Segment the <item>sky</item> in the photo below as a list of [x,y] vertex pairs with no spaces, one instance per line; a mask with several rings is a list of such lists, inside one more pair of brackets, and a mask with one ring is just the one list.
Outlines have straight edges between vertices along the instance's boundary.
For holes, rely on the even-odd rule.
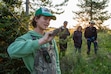
[[[50,24],[50,27],[54,27],[58,28],[58,27],[62,26],[64,21],[68,21],[68,26],[66,27],[70,28],[77,24],[77,22],[73,20],[73,15],[72,10],[76,10],[74,11],[78,10],[76,5],[78,0],[69,0],[68,5],[65,7],[64,8],[65,12],[63,14],[57,15],[56,16],[57,20],[56,18],[56,22],[54,19],[54,21],[52,20]],[[59,0],[54,0],[57,1],[61,1]],[[55,3],[57,3],[56,1]]]
[[[78,3],[78,0],[69,0],[68,5],[65,7],[64,8],[65,12],[63,14],[57,15],[56,16],[57,19],[53,21],[54,20],[51,20],[50,25],[49,27],[53,27],[57,28],[61,26],[62,26],[64,21],[68,21],[68,23],[67,27],[69,28],[73,28],[75,25],[76,27],[77,21],[73,20],[73,16],[74,16],[72,12],[72,10],[75,11],[79,10],[77,9],[79,8],[75,5]],[[106,20],[104,24],[107,25],[108,25],[111,24],[111,23],[111,19],[110,18],[107,22]],[[109,7],[108,6],[107,11],[108,9],[111,14],[110,8],[111,8],[110,4],[111,6],[111,2],[110,0]],[[56,4],[57,3],[61,3],[59,2],[64,0],[62,0],[54,0]],[[110,29],[111,27],[111,25],[110,25]]]

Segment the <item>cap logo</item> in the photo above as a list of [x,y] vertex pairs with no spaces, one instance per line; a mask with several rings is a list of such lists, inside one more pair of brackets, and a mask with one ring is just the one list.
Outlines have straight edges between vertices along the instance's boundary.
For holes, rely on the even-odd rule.
[[42,13],[52,13],[46,8],[42,8]]

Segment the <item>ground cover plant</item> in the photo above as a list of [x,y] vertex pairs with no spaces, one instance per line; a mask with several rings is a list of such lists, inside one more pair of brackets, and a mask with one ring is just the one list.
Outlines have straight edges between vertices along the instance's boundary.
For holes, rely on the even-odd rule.
[[98,53],[96,56],[94,53],[93,45],[92,43],[91,50],[91,54],[88,56],[86,53],[87,49],[86,42],[85,38],[83,36],[82,52],[83,53],[79,54],[76,52],[75,54],[73,42],[72,40],[69,40],[68,44],[68,48],[66,53],[66,57],[65,55],[61,60],[60,58],[60,62],[62,73],[63,74],[110,74],[111,72],[110,67],[111,69],[111,36],[110,32],[99,32],[98,35]]

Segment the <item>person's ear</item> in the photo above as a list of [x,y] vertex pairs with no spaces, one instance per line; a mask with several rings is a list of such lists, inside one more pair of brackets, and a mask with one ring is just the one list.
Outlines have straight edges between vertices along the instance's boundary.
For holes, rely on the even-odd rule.
[[34,19],[37,23],[38,18],[36,17],[34,17]]

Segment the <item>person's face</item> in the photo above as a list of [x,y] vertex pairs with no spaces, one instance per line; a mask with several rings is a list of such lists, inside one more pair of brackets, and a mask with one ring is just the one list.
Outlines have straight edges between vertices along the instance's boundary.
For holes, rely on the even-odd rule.
[[95,24],[90,24],[90,27],[93,27],[94,25]]
[[83,29],[80,27],[79,26],[78,31],[81,31]]
[[37,28],[42,29],[40,30],[44,30],[49,26],[51,18],[52,17],[42,16],[40,18],[36,19],[37,24]]
[[65,22],[64,25],[64,27],[67,27],[67,22]]

